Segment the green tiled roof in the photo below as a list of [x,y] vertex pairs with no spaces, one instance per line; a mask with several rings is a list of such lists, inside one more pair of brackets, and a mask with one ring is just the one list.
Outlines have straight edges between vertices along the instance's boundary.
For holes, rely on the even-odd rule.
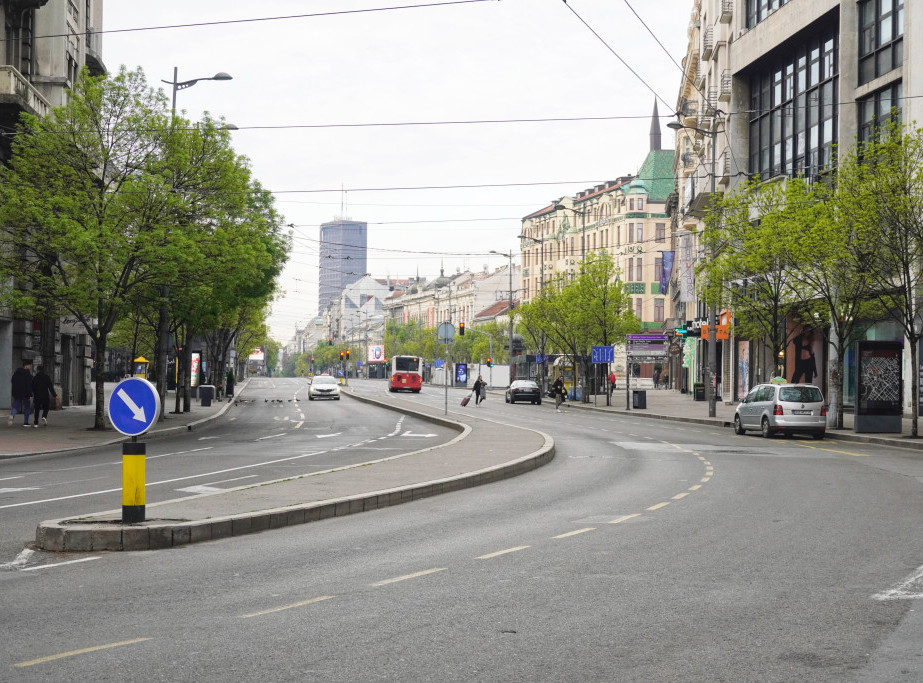
[[674,155],[674,150],[653,150],[648,153],[638,173],[638,179],[643,182],[648,192],[648,201],[665,202],[668,196],[674,189],[673,165]]

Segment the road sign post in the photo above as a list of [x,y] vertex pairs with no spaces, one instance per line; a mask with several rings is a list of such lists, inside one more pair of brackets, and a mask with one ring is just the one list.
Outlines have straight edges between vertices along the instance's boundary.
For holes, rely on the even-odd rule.
[[144,379],[133,377],[124,380],[118,384],[109,398],[107,409],[110,421],[116,430],[132,438],[131,442],[123,443],[122,478],[122,523],[127,524],[145,522],[145,467],[146,443],[137,441],[137,437],[149,430],[160,414],[160,397],[155,386]]

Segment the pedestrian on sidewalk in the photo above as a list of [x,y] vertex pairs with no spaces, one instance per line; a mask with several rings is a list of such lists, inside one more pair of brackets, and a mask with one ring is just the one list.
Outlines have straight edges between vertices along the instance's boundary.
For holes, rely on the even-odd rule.
[[556,411],[561,413],[560,407],[566,394],[566,388],[562,377],[558,376],[555,380],[552,386],[552,390],[555,400]]
[[16,412],[22,412],[24,416],[24,427],[29,427],[29,420],[31,409],[32,385],[32,360],[23,361],[23,366],[15,371],[11,378],[12,408],[8,420],[8,425],[12,426]]
[[609,393],[611,398],[613,393],[616,389],[616,377],[615,373],[611,371],[608,376],[609,386]]
[[480,374],[473,385],[473,392],[475,396],[476,402],[476,406],[486,399],[486,382],[484,382]]
[[42,366],[37,366],[35,375],[32,379],[32,383],[34,422],[34,428],[39,428],[40,410],[42,424],[47,426],[47,417],[50,407],[52,397],[57,397],[53,383],[48,375],[44,373]]

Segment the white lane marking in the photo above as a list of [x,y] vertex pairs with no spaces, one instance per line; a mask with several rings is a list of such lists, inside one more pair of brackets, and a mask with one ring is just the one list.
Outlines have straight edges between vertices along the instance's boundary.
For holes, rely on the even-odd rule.
[[531,547],[526,545],[524,546],[520,546],[507,549],[491,553],[477,557],[476,559],[490,559],[507,554],[523,550]]
[[[309,457],[323,453],[323,451],[315,451],[294,456],[231,468],[154,482],[149,482],[147,486],[167,484],[192,479],[212,476],[229,472],[268,465]],[[111,493],[121,491],[121,487],[111,489],[84,493],[48,499],[12,504],[0,506],[0,509],[12,508],[78,498]]]
[[199,441],[205,440],[209,440],[221,438],[217,436],[207,436],[205,437],[199,437]]
[[0,564],[0,569],[14,569],[27,564],[30,558],[34,553],[35,551],[28,549],[24,549],[19,554],[12,562]]
[[21,488],[0,488],[0,494],[7,493],[15,493],[19,492],[28,491],[39,490],[41,487],[23,487]]
[[551,537],[554,539],[561,539],[570,537],[585,533],[592,531],[596,529],[595,527],[587,527]]
[[23,668],[45,663],[56,660],[99,651],[147,641],[150,638],[139,638],[130,640],[90,647],[40,658],[38,659],[16,663],[13,667]]
[[261,437],[255,440],[256,441],[264,440],[274,438],[288,434],[286,433],[288,432],[283,432],[281,433],[267,436]]
[[318,438],[327,438],[337,436],[342,434],[342,432],[337,432],[339,433],[327,434],[321,434],[315,435],[317,439]]
[[904,581],[885,591],[873,595],[871,598],[882,601],[904,599],[918,599],[923,598],[923,567],[920,567]]
[[377,582],[370,584],[373,587],[377,587],[394,583],[419,577],[446,570],[448,568],[436,568],[422,571]]
[[199,494],[219,492],[226,489],[223,489],[206,485],[197,485],[188,487],[176,489],[179,492]]
[[413,433],[408,430],[402,434],[402,436],[409,437],[421,437],[425,438],[438,436],[435,434],[419,434]]
[[[214,447],[204,447],[185,451],[175,452],[151,456],[146,456],[146,460],[149,460],[176,455],[194,453],[214,449]],[[121,461],[110,463],[113,464],[121,464]]]
[[8,477],[2,478],[0,478],[0,481],[4,481],[23,478],[24,475],[19,475],[15,476]]
[[52,568],[73,564],[82,563],[94,560],[100,559],[99,555],[94,557],[90,557],[73,560],[57,563],[24,568],[20,571],[35,571],[43,569]]
[[245,479],[254,478],[258,477],[258,475],[248,475],[246,476],[227,479],[215,482],[210,482],[203,485],[209,486],[213,486],[219,484],[226,483],[243,480]]
[[249,614],[243,615],[239,618],[249,618],[266,615],[300,607],[331,599],[332,599],[336,596],[321,596],[296,603]]

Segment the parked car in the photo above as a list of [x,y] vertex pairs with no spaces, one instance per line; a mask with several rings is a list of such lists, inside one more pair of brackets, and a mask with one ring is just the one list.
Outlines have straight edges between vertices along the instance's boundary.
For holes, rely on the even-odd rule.
[[512,403],[528,401],[534,404],[540,405],[542,401],[541,390],[536,382],[527,380],[514,380],[506,391],[505,398],[506,403]]
[[327,399],[340,400],[340,390],[336,378],[329,375],[321,375],[313,378],[309,389],[308,400],[323,399]]
[[827,409],[821,389],[814,385],[781,383],[756,385],[737,406],[734,418],[734,432],[739,435],[743,434],[748,430],[760,430],[763,436],[767,438],[777,433],[789,436],[794,433],[809,433],[816,439],[824,439],[826,427]]

